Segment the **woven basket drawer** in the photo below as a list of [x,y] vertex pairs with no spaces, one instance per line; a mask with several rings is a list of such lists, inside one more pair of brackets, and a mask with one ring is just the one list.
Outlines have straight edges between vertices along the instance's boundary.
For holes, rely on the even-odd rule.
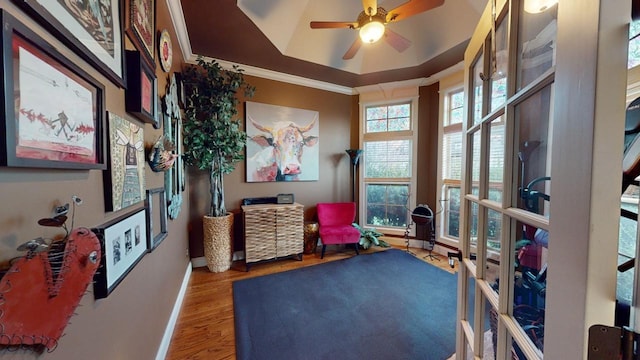
[[277,210],[276,221],[277,227],[276,231],[277,233],[276,240],[277,256],[279,257],[302,253],[304,246],[304,234],[303,207],[300,206],[293,207],[281,208]]
[[246,262],[253,262],[270,259],[276,257],[276,213],[271,209],[258,209],[245,212],[245,252]]

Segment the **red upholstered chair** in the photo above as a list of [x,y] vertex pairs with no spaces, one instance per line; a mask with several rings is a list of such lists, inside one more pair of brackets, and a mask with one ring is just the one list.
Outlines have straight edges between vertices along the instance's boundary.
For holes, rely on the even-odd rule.
[[321,256],[323,259],[327,245],[340,244],[355,244],[355,248],[356,254],[359,254],[358,245],[360,238],[360,231],[352,226],[356,213],[356,204],[353,202],[346,202],[342,203],[317,203],[317,212],[319,227],[319,236],[323,245]]

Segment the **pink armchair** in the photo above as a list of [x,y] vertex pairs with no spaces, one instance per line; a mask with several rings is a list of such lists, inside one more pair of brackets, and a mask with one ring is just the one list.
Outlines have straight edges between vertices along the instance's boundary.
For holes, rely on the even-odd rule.
[[356,254],[359,254],[358,245],[360,238],[360,231],[352,226],[356,213],[356,204],[353,202],[346,202],[342,203],[317,203],[317,213],[319,225],[319,235],[323,246],[321,256],[323,259],[327,245],[340,244],[355,244],[355,248]]

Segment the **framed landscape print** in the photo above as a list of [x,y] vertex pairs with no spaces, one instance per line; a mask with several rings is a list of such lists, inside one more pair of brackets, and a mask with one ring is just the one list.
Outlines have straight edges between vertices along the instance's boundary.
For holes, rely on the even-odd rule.
[[131,214],[127,214],[91,230],[98,236],[102,249],[102,256],[100,265],[94,276],[94,297],[98,299],[107,297],[135,266],[147,251],[146,226],[145,210],[141,209]]
[[[319,154],[318,147],[319,135],[318,112],[316,111],[251,102],[245,102],[246,123],[245,128],[249,139],[246,146],[246,172],[247,182],[302,181],[317,181],[319,177]],[[280,150],[275,151],[276,147]]]
[[4,105],[4,119],[0,121],[0,130],[5,139],[3,147],[0,151],[0,164],[7,166],[45,168],[88,169],[105,169],[103,128],[104,116],[104,87],[81,69],[57,52],[41,38],[5,11],[1,11],[0,16],[4,25],[2,32],[2,64],[5,77],[2,89]]
[[142,57],[149,67],[155,70],[155,62],[154,58],[155,48],[155,0],[126,0],[127,7],[126,26],[126,32],[129,37],[137,49],[142,53]]
[[113,0],[88,1],[89,7],[80,6],[80,2],[74,1],[39,0],[12,0],[24,9],[67,46],[95,67],[104,75],[120,87],[124,87],[123,40],[121,20],[122,16],[121,1]]
[[109,112],[108,128],[109,138],[109,169],[104,172],[105,196],[105,206],[107,211],[117,211],[144,201],[146,197],[145,190],[145,169],[144,142],[143,127],[136,122],[124,118],[112,112]]

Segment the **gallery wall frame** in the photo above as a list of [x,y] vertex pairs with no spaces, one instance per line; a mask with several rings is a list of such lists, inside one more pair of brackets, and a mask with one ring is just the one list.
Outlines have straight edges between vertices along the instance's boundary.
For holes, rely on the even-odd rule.
[[246,146],[246,182],[315,181],[319,179],[319,111],[252,102],[246,101],[245,106],[246,121],[245,128],[248,138]]
[[0,18],[2,22],[1,39],[3,80],[1,88],[4,119],[0,121],[0,130],[5,138],[4,144],[0,150],[0,165],[18,167],[75,169],[105,169],[104,110],[104,87],[86,72],[63,56],[42,38],[6,11],[0,9]]
[[184,77],[182,73],[180,72],[174,72],[174,74],[176,81],[176,91],[178,100],[178,104],[180,108],[185,108],[186,106],[186,91],[184,81]]
[[162,186],[161,188],[147,189],[146,194],[147,194],[146,201],[147,232],[148,248],[151,253],[168,235],[167,226],[168,221],[165,190]]
[[144,60],[150,68],[155,69],[155,61],[154,57],[155,51],[155,9],[156,7],[155,0],[126,0],[126,22],[125,31],[138,51],[140,51]]
[[106,298],[122,281],[139,262],[147,252],[147,241],[145,208],[141,208],[131,213],[126,214],[97,227],[91,230],[99,237],[102,250],[102,256],[100,264],[94,276],[94,299]]
[[174,72],[168,76],[168,80],[162,107],[164,119],[163,130],[164,137],[171,140],[175,147],[174,151],[178,156],[173,166],[167,171],[165,171],[165,189],[167,198],[168,210],[168,215],[171,220],[175,220],[178,217],[181,210],[183,200],[182,193],[186,190],[185,164],[182,158],[183,153],[182,126],[182,112],[179,102],[177,86],[177,78]]
[[117,211],[137,204],[145,200],[145,167],[144,138],[144,129],[137,121],[127,119],[113,112],[108,112],[109,155],[109,167],[103,174],[105,201],[105,207],[107,211]]
[[157,98],[157,79],[154,72],[145,62],[142,58],[141,52],[134,50],[126,50],[127,72],[127,88],[125,94],[125,106],[127,111],[146,123],[155,124],[158,105],[156,104]]
[[95,1],[95,7],[91,7],[91,11],[81,11],[79,7],[72,6],[66,1],[40,0],[12,0],[43,26],[58,39],[82,58],[97,69],[112,82],[121,88],[125,86],[125,76],[123,59],[124,41],[122,26],[123,9],[121,1]]

